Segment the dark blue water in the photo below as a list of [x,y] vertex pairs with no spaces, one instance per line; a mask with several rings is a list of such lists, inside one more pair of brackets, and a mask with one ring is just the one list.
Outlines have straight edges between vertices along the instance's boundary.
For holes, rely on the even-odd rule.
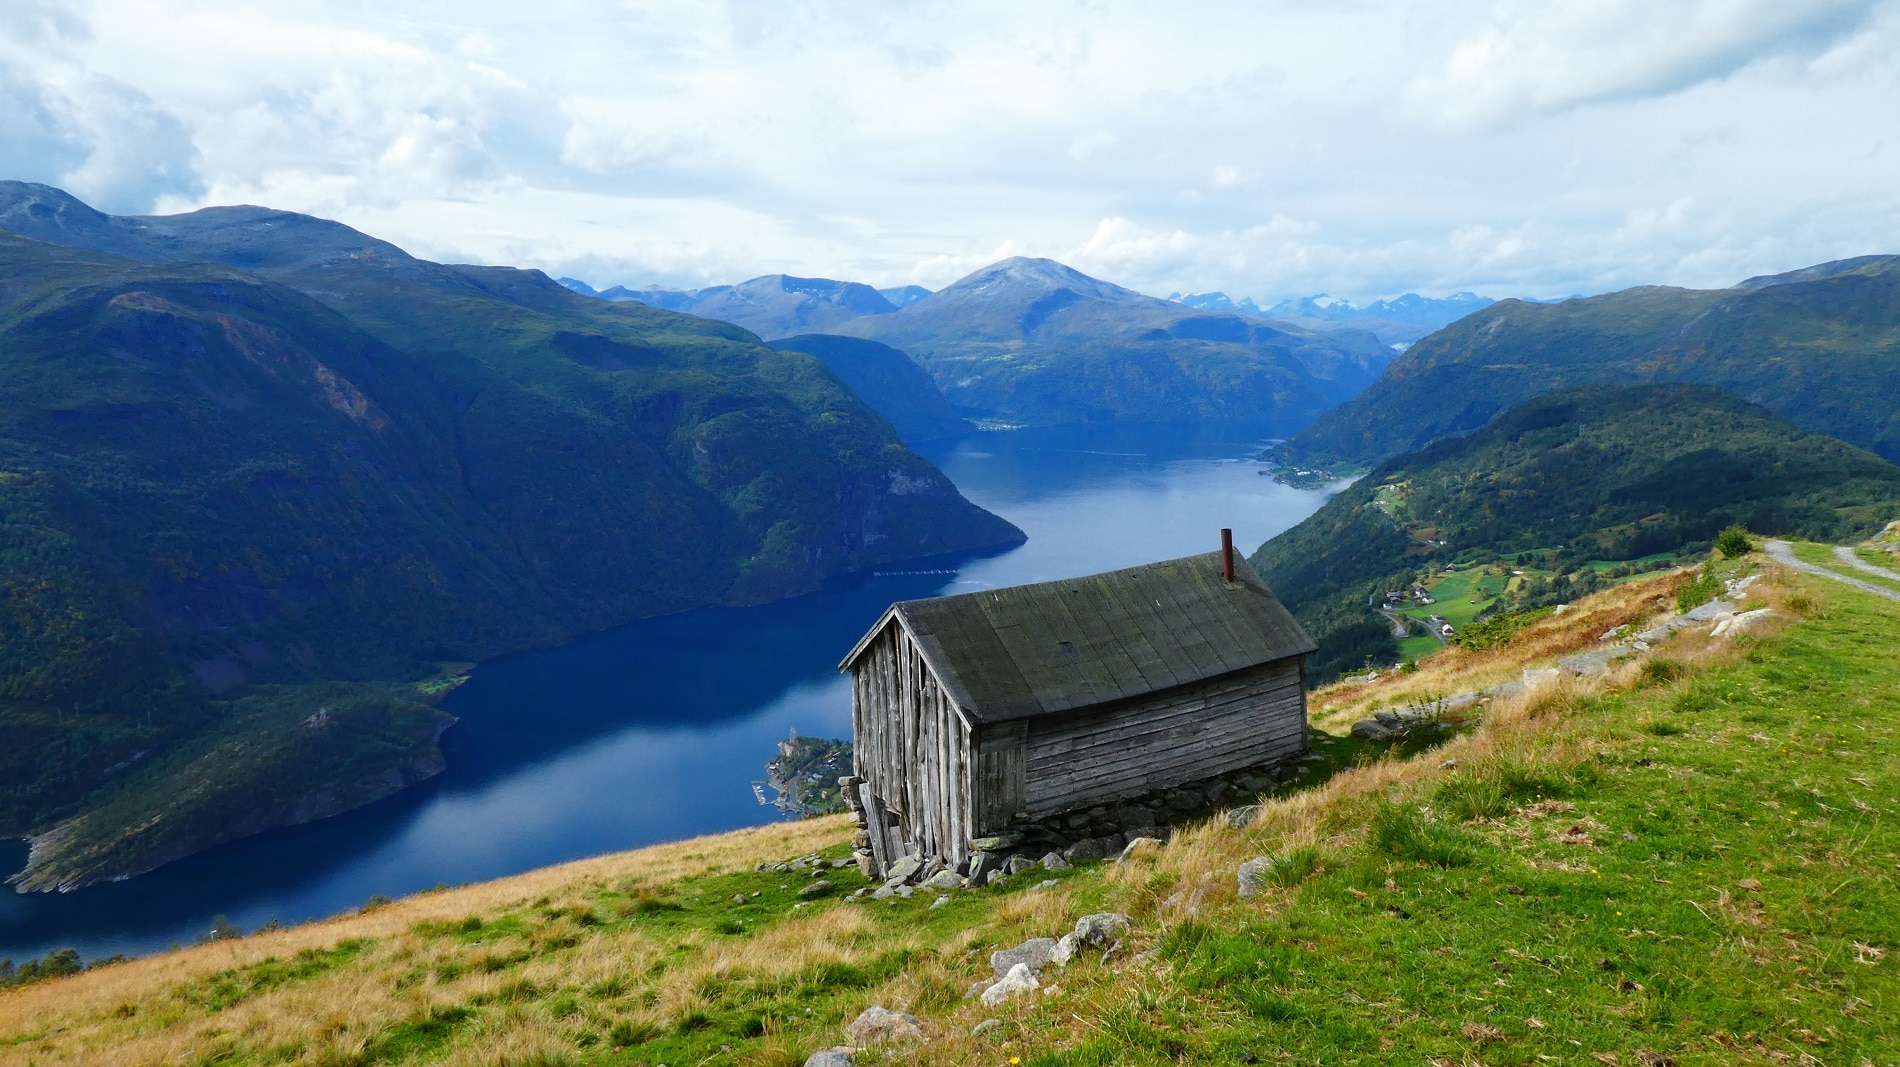
[[[1286,488],[1259,474],[1260,434],[1216,428],[985,432],[927,454],[977,503],[1011,519],[1029,535],[1028,543],[1002,556],[923,565],[865,579],[819,594],[758,608],[709,610],[638,622],[554,649],[485,664],[443,704],[462,721],[442,739],[450,768],[430,783],[345,815],[236,842],[126,882],[55,895],[0,894],[0,957],[24,958],[72,945],[86,957],[141,953],[196,940],[219,914],[250,930],[274,917],[290,923],[351,909],[376,894],[394,897],[434,886],[489,879],[588,855],[771,821],[778,813],[757,803],[751,788],[778,741],[792,731],[817,736],[849,735],[849,685],[834,670],[839,659],[892,600],[1083,574],[1218,548],[1218,528],[1229,525],[1246,551],[1314,511],[1325,494]],[[0,842],[0,869],[10,872],[24,864],[24,847]]]

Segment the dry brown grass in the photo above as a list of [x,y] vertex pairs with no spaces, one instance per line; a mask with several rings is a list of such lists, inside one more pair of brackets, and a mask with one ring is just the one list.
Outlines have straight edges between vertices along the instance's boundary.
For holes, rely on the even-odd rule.
[[[251,1047],[308,1045],[298,1063],[343,1058],[385,1025],[425,1012],[438,996],[497,995],[507,982],[565,983],[602,978],[639,966],[656,948],[637,935],[582,940],[575,949],[545,954],[503,973],[484,973],[478,965],[454,983],[424,982],[397,990],[401,972],[432,968],[449,949],[412,933],[418,923],[486,916],[545,899],[550,907],[590,905],[601,887],[616,884],[662,884],[692,874],[749,868],[761,860],[807,853],[836,844],[849,830],[848,818],[833,817],[760,827],[577,861],[483,884],[422,894],[332,920],[152,956],[0,992],[0,1064],[162,1064],[203,1056],[238,1035]],[[206,1019],[176,1000],[175,991],[219,972],[292,956],[303,950],[326,950],[350,939],[373,939],[370,954],[317,980],[263,993]],[[523,1043],[523,1056],[553,1024],[524,1015],[505,1043]],[[526,946],[497,943],[462,953],[471,962]],[[567,932],[563,918],[536,929],[537,939],[546,943]],[[808,936],[774,931],[776,948]],[[786,927],[807,931],[811,920],[793,920]],[[31,1040],[31,1036],[57,1033],[57,1040]],[[826,945],[825,937],[809,936],[812,946]]]
[[1453,645],[1418,661],[1419,670],[1410,674],[1383,673],[1375,681],[1340,681],[1313,691],[1309,714],[1317,727],[1338,731],[1379,708],[1420,704],[1449,695],[1481,689],[1518,679],[1526,668],[1546,666],[1561,657],[1599,647],[1599,635],[1624,624],[1640,630],[1647,622],[1672,612],[1677,591],[1689,578],[1689,571],[1677,571],[1634,580],[1576,601],[1560,614],[1549,615],[1524,629],[1506,646],[1475,653]]

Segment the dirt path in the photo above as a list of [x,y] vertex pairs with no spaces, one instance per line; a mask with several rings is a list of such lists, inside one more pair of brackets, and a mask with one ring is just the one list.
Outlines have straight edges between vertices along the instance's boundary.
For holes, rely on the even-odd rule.
[[1768,555],[1777,562],[1796,570],[1833,580],[1889,600],[1900,601],[1900,591],[1882,587],[1866,581],[1844,575],[1821,566],[1804,562],[1797,559],[1789,542],[1778,540],[1768,540],[1765,546]]
[[1860,571],[1891,581],[1900,582],[1900,573],[1869,562],[1858,556],[1851,547],[1838,546],[1833,549],[1834,556],[1844,563]]

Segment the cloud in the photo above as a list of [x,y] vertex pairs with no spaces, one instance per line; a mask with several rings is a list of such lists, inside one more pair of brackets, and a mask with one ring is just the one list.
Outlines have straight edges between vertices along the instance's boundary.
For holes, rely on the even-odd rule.
[[1665,4],[1634,0],[1538,0],[1509,4],[1455,46],[1439,68],[1414,80],[1407,93],[1414,108],[1451,124],[1482,124],[1594,103],[1676,92],[1774,59],[1817,55],[1868,26],[1878,5],[1868,0],[1694,0]]
[[210,203],[253,202],[334,217],[432,258],[525,264],[594,281],[699,285],[776,272],[937,286],[1010,253],[1053,256],[1145,292],[1224,290],[1265,300],[1324,291],[1355,298],[1464,289],[1546,296],[1645,282],[1715,284],[1837,256],[1900,247],[1900,139],[1885,132],[1900,103],[1900,0],[1691,0],[1663,5],[1622,0],[1447,0],[1428,9],[1387,0],[1328,5],[1208,0],[1191,15],[1125,0],[919,2],[572,0],[540,6],[477,0],[426,9],[266,0],[17,0],[0,6],[0,150],[15,176],[63,184],[113,210],[182,210]]

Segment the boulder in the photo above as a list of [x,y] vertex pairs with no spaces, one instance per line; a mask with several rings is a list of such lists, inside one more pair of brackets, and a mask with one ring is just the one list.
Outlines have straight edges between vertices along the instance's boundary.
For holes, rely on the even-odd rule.
[[812,1053],[804,1063],[804,1067],[852,1067],[856,1049],[848,1046],[840,1046]]
[[1147,836],[1142,836],[1129,840],[1117,858],[1117,862],[1124,862],[1140,851],[1151,849],[1158,849],[1164,843],[1158,838]]
[[1011,855],[1004,867],[1009,876],[1013,876],[1033,868],[1037,863],[1025,856],[1017,855]]
[[1224,814],[1223,820],[1228,827],[1238,829],[1251,825],[1260,810],[1260,806],[1256,804],[1235,807]]
[[1274,862],[1273,857],[1258,857],[1242,863],[1238,870],[1239,897],[1246,898],[1256,896],[1267,886],[1266,878]]
[[922,883],[923,887],[941,890],[947,890],[959,888],[964,884],[963,879],[952,870],[943,870],[933,875]]
[[1062,852],[1065,858],[1073,864],[1101,860],[1119,852],[1122,844],[1119,834],[1083,839]]
[[1105,948],[1121,939],[1132,926],[1132,920],[1126,914],[1105,912],[1088,914],[1077,921],[1073,934],[1080,946]]
[[895,862],[890,868],[887,877],[887,883],[900,883],[908,880],[922,868],[924,860],[915,853],[904,857]]
[[875,1005],[865,1009],[847,1028],[847,1035],[853,1046],[864,1047],[893,1044],[903,1041],[920,1039],[924,1036],[920,1020],[913,1015],[891,1011]]
[[1776,613],[1767,607],[1737,614],[1718,624],[1712,632],[1712,636],[1729,638],[1746,633],[1775,617]]
[[984,989],[980,997],[981,1003],[985,1006],[994,1006],[1017,995],[1033,992],[1040,988],[1040,984],[1035,975],[1026,964],[1017,963],[1002,978]]
[[1720,599],[1715,599],[1688,611],[1681,617],[1692,622],[1702,622],[1715,621],[1726,615],[1732,615],[1739,609],[1737,604]]
[[1005,864],[1007,857],[994,852],[979,851],[975,854],[971,864],[969,882],[974,885],[988,884],[989,875],[999,869]]
[[991,954],[990,961],[994,974],[999,978],[1004,977],[1018,964],[1027,965],[1031,971],[1038,972],[1048,964],[1050,954],[1058,942],[1055,938],[1042,937],[1030,939],[1013,948],[995,951]]
[[1014,847],[1023,841],[1023,834],[1012,831],[1005,831],[995,835],[971,840],[970,845],[973,850],[981,852],[1000,852]]
[[1065,871],[1071,869],[1071,863],[1063,857],[1062,852],[1052,851],[1043,856],[1039,862],[1044,869],[1053,872]]
[[800,888],[797,895],[801,898],[814,898],[830,894],[836,888],[834,884],[828,880],[822,878],[813,881]]
[[1388,741],[1398,738],[1402,732],[1395,720],[1389,723],[1373,718],[1355,722],[1350,729],[1351,735],[1364,741]]

